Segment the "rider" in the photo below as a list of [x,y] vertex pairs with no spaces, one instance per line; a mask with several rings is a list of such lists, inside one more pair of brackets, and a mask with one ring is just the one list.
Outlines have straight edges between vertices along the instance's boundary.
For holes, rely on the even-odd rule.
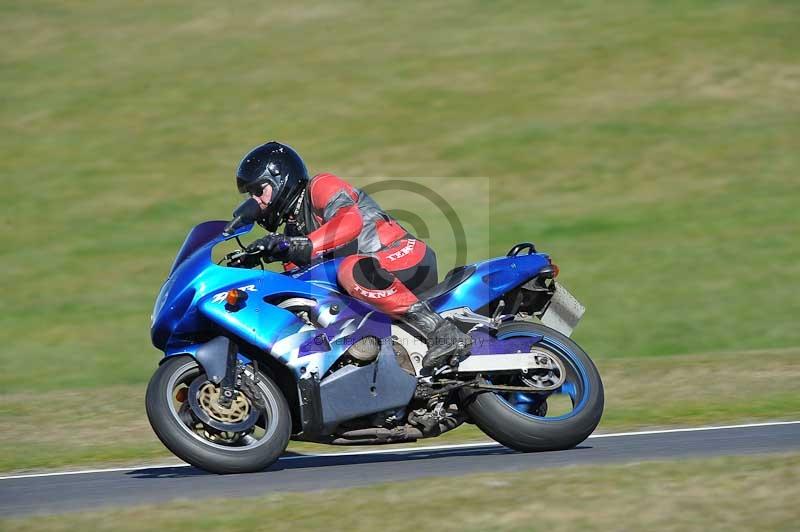
[[416,295],[437,283],[436,257],[432,249],[411,234],[380,208],[372,198],[333,174],[323,173],[309,179],[306,167],[300,156],[289,146],[272,141],[252,149],[241,161],[235,174],[239,192],[248,194],[257,201],[262,210],[261,225],[272,232],[285,223],[284,234],[271,234],[253,243],[250,247],[263,248],[262,255],[286,263],[288,268],[306,265],[321,256],[347,256],[340,262],[337,274],[338,282],[352,297],[367,302],[390,316],[402,319],[416,328],[426,337],[429,349],[422,362],[423,368],[436,368],[445,365],[453,355],[466,353],[471,345],[471,338],[459,330],[453,323],[434,312],[426,302],[418,299]]

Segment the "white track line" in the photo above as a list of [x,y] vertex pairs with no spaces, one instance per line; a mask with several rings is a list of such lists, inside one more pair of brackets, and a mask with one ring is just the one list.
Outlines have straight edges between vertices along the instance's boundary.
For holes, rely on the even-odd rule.
[[786,421],[766,422],[745,424],[701,427],[680,428],[632,432],[601,434],[593,434],[588,438],[601,438],[627,436],[645,435],[688,432],[707,431],[744,428],[786,425],[800,424],[800,420],[795,421]]
[[[369,455],[435,451],[442,450],[453,450],[486,447],[497,447],[502,445],[495,442],[482,442],[478,443],[380,449],[365,451],[355,451],[286,456],[281,457],[278,461],[283,461],[318,458]],[[800,424],[800,420],[794,421],[783,421],[717,426],[711,426],[654,430],[646,431],[599,434],[592,434],[588,439],[647,435],[722,430]],[[127,472],[147,469],[189,467],[189,464],[181,463],[142,465],[131,467],[95,469],[59,472],[26,474],[7,476],[0,476],[0,480],[4,480],[99,473],[118,472]]]

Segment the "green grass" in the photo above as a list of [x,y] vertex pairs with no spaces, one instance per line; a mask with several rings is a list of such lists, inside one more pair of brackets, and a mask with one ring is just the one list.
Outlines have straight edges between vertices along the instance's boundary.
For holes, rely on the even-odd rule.
[[[268,6],[261,2],[139,3],[119,0],[106,2],[6,2],[0,5],[0,203],[0,260],[4,264],[0,284],[0,385],[4,402],[25,393],[48,395],[91,389],[142,390],[160,355],[149,345],[149,314],[158,289],[186,231],[201,220],[227,217],[237,201],[232,174],[241,154],[257,143],[276,137],[299,148],[313,172],[332,171],[363,185],[373,176],[443,176],[430,182],[468,223],[469,261],[501,253],[520,240],[533,240],[562,266],[562,280],[589,308],[575,338],[599,361],[696,353],[800,346],[800,273],[797,207],[800,203],[800,5],[786,1],[564,2],[313,3]],[[737,405],[757,404],[787,415],[782,402],[749,388],[736,391]],[[443,264],[453,260],[453,247],[438,233],[431,237]],[[427,213],[425,204],[391,205],[385,206]],[[16,412],[7,408],[2,423],[16,422]]]
[[[796,420],[800,411],[800,396],[797,392],[797,383],[800,379],[799,349],[778,351],[756,351],[659,357],[655,359],[639,358],[616,358],[601,361],[599,366],[606,388],[606,407],[599,430],[603,432],[658,427],[732,423],[749,420],[783,419]],[[0,409],[0,471],[13,471],[64,468],[92,465],[167,462],[175,460],[155,437],[147,421],[144,410],[144,388],[139,385],[121,385],[87,390],[39,392],[24,392],[6,395]],[[463,426],[438,438],[417,441],[416,445],[433,445],[490,440],[472,424]],[[288,451],[304,453],[338,452],[354,448],[291,442]]]
[[[800,454],[753,457],[732,457],[674,462],[649,462],[632,464],[531,470],[501,474],[485,474],[390,483],[361,488],[322,491],[308,495],[314,499],[313,511],[309,511],[308,498],[289,493],[275,493],[254,498],[174,502],[155,505],[2,521],[8,530],[139,530],[143,528],[163,530],[184,530],[188,527],[213,530],[247,530],[267,528],[274,530],[429,530],[508,531],[555,530],[718,530],[722,531],[795,530],[800,515],[794,502],[800,497]],[[218,504],[225,512],[207,512]]]

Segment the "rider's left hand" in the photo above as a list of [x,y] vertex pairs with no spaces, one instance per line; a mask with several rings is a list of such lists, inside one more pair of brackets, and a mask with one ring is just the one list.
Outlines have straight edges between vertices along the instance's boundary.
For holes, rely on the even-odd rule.
[[278,247],[279,243],[283,242],[285,238],[285,235],[275,234],[270,234],[262,238],[256,240],[247,246],[247,251],[251,253],[256,252],[260,252],[263,256],[268,257],[273,255],[273,251]]

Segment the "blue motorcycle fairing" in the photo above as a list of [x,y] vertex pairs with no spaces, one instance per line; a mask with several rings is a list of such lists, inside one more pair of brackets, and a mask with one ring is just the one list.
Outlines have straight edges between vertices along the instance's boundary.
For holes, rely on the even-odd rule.
[[327,288],[333,291],[340,292],[340,288],[338,284],[337,275],[338,267],[343,257],[336,258],[316,263],[304,268],[297,268],[284,274],[301,281],[308,282]]
[[[234,268],[215,264],[211,258],[214,246],[252,230],[252,224],[229,235],[223,235],[224,220],[201,223],[189,233],[157,298],[152,317],[151,337],[154,345],[170,356],[185,354],[206,359],[207,371],[219,372],[225,353],[212,340],[216,337],[226,337],[239,345],[239,359],[246,363],[253,347],[288,368],[298,383],[310,380],[324,399],[319,422],[327,427],[355,416],[400,407],[407,404],[413,395],[416,378],[404,372],[395,361],[391,341],[391,318],[368,305],[341,292],[336,279],[339,258],[282,273],[253,269]],[[476,264],[474,273],[452,289],[431,299],[432,306],[439,311],[463,307],[477,310],[533,277],[549,263],[546,255],[533,254],[487,260]],[[332,367],[350,346],[369,335],[382,341],[377,361],[364,366],[346,366],[337,369]],[[290,310],[279,307],[278,303],[289,298],[302,298],[298,302],[314,321],[314,326]],[[234,287],[244,292],[248,297],[233,307],[227,305],[226,294]],[[482,345],[488,354],[507,351],[501,342],[484,339]]]
[[[314,367],[323,375],[350,345],[366,336],[390,337],[390,319],[357,300],[339,294],[331,286],[335,279],[336,260],[285,273],[218,266],[211,261],[212,248],[219,243],[236,237],[253,227],[246,227],[226,237],[220,233],[226,222],[205,222],[191,231],[179,253],[171,274],[162,287],[155,306],[151,331],[152,343],[168,355],[192,354],[212,336],[228,333],[270,354],[288,366],[298,378],[307,367]],[[320,329],[310,327],[293,313],[268,302],[288,297],[303,297],[317,302],[314,311],[318,314],[327,312],[328,327]],[[248,296],[244,303],[234,309],[227,307],[225,299],[227,291],[234,288],[242,289]]]
[[[184,344],[193,344],[191,335],[208,330],[208,321],[199,310],[200,302],[208,296],[212,298],[233,288],[244,289],[254,300],[266,274],[281,278],[280,274],[258,270],[222,267],[212,263],[212,250],[215,245],[234,238],[252,229],[252,224],[241,228],[229,235],[223,235],[222,231],[227,222],[221,221],[212,221],[199,224],[190,232],[177,256],[171,272],[161,289],[153,311],[151,330],[151,338],[155,346],[163,350]],[[298,326],[302,323],[289,312],[276,309],[279,323],[292,323],[293,318]],[[305,284],[302,288],[305,293],[313,291],[315,287]]]
[[[333,259],[283,273],[253,269],[222,267],[211,262],[213,246],[252,230],[252,225],[243,227],[229,235],[223,235],[224,220],[201,223],[190,232],[177,256],[170,275],[160,291],[154,310],[151,332],[153,344],[170,355],[188,351],[189,347],[224,333],[231,334],[273,356],[291,368],[298,377],[307,366],[314,365],[323,375],[345,350],[356,341],[369,335],[382,339],[390,337],[391,320],[371,307],[337,291],[336,270],[340,259]],[[477,310],[533,277],[550,262],[545,254],[533,254],[491,259],[475,264],[475,272],[455,288],[431,300],[431,306],[439,312],[461,307]],[[293,313],[270,303],[288,297],[302,297],[315,301],[315,312],[322,313],[337,306],[340,311],[334,316],[330,311],[324,330],[310,327]],[[243,290],[249,297],[236,309],[227,308],[224,295],[232,288]]]
[[[228,236],[221,236],[227,221],[208,221],[195,226],[189,233],[176,256],[167,278],[161,288],[156,300],[151,317],[151,340],[158,349],[165,349],[168,340],[180,320],[184,319],[184,313],[189,307],[194,296],[194,279],[200,275],[211,260],[211,250],[217,243],[234,238],[251,230],[252,224],[243,227]],[[187,268],[187,261],[191,262]]]
[[[441,312],[466,306],[475,311],[502,296],[510,290],[526,282],[537,275],[542,269],[551,263],[547,254],[534,253],[529,255],[522,255],[489,259],[474,264],[475,272],[455,288],[439,296],[428,299],[434,311]],[[314,264],[306,268],[299,268],[286,273],[291,277],[336,291],[340,291],[337,279],[337,270],[342,258],[338,258]]]
[[[173,351],[178,347],[192,344],[191,334],[206,330],[211,323],[235,333],[261,349],[272,350],[277,341],[300,332],[303,324],[293,313],[271,305],[262,305],[264,296],[290,295],[306,297],[315,300],[326,299],[328,305],[338,304],[342,308],[360,308],[362,317],[373,310],[364,304],[337,292],[336,271],[340,259],[333,259],[283,273],[216,266],[210,261],[213,246],[252,230],[252,225],[244,227],[230,235],[221,235],[225,221],[213,221],[200,224],[189,233],[174,263],[172,272],[162,287],[154,309],[151,336],[156,347]],[[455,288],[430,300],[431,306],[439,312],[461,307],[477,310],[533,277],[550,262],[544,253],[491,259],[475,264],[475,272]],[[229,312],[218,298],[232,288],[244,288],[251,297],[236,313]],[[310,340],[313,334],[293,337],[283,346],[292,349]]]
[[432,308],[438,312],[442,312],[466,306],[475,311],[499,298],[509,291],[535,277],[546,266],[550,264],[548,256],[544,254],[534,254],[495,258],[475,263],[476,271],[455,288],[439,296],[432,298],[429,302]]
[[[324,374],[337,359],[352,345],[366,336],[373,336],[379,339],[390,337],[391,325],[389,318],[374,311],[362,304],[333,294],[301,294],[298,289],[289,293],[317,300],[317,307],[321,313],[335,305],[340,309],[330,325],[321,329],[308,326],[289,311],[267,303],[260,299],[234,312],[229,311],[224,304],[214,302],[213,297],[206,297],[199,305],[202,314],[219,327],[241,338],[250,344],[270,354],[291,369],[297,378],[308,369]],[[279,274],[271,274],[279,278],[284,277]]]

